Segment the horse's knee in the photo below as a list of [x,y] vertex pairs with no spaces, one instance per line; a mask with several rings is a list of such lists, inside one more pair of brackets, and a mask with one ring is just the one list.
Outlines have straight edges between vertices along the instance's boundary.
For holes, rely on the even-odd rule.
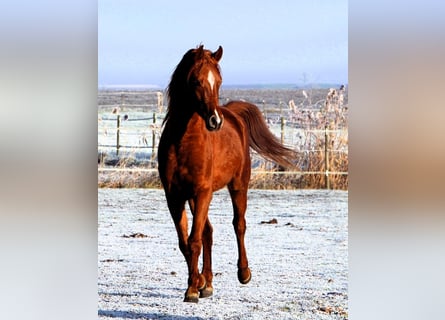
[[194,240],[189,240],[188,247],[188,251],[189,249],[190,254],[195,254],[199,255],[201,251],[202,247],[202,239],[196,239]]

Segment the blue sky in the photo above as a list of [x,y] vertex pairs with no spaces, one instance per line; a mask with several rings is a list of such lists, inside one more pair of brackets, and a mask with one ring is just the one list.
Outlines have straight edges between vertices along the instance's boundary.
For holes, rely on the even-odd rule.
[[302,83],[304,78],[309,82],[348,83],[348,1],[309,1],[281,0],[269,1],[247,0],[192,1],[112,0],[98,0],[98,85],[157,85],[164,88],[168,83],[172,72],[186,51],[202,43],[207,48],[215,51],[220,44],[225,49],[221,63],[223,84],[232,85],[241,84]]

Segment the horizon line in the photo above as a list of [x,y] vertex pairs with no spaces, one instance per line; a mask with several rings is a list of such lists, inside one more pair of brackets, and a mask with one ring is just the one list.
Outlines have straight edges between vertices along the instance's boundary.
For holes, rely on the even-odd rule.
[[[220,88],[224,89],[224,87],[229,88],[267,88],[273,87],[294,88],[303,88],[314,87],[316,88],[321,87],[323,88],[331,86],[339,86],[341,85],[348,86],[348,83],[336,82],[322,82],[300,83],[288,83],[272,82],[270,83],[262,83],[226,84],[222,84]],[[112,88],[121,89],[127,88],[130,89],[154,89],[163,90],[167,88],[157,84],[98,84],[99,89],[103,88],[108,89],[106,88],[114,89]]]

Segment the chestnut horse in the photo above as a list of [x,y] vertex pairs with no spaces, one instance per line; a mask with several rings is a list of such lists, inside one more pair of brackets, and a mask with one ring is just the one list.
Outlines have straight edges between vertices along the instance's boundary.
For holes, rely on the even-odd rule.
[[[223,50],[221,46],[214,52],[204,49],[202,45],[195,49],[191,49],[185,54],[173,73],[168,88],[168,108],[158,150],[159,173],[165,193],[169,210],[175,224],[179,242],[179,247],[186,260],[188,268],[188,288],[185,293],[185,302],[198,302],[199,297],[208,297],[213,294],[211,253],[213,228],[209,220],[208,211],[213,192],[227,186],[232,200],[234,216],[233,221],[238,247],[238,279],[243,284],[249,283],[251,276],[244,241],[246,226],[245,216],[247,204],[247,194],[251,171],[251,163],[249,150],[250,146],[261,155],[285,167],[292,167],[295,159],[295,152],[281,145],[276,137],[269,131],[261,113],[256,106],[245,102],[230,102],[223,106],[218,106],[219,90],[222,80],[218,63],[222,56]],[[185,206],[186,201],[194,218],[189,236]],[[198,269],[198,260],[203,248],[203,258],[202,273]]]

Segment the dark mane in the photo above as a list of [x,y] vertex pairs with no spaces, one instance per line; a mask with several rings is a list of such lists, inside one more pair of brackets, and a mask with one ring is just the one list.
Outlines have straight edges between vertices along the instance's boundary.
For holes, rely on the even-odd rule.
[[189,84],[188,86],[190,74],[196,69],[202,68],[203,65],[210,64],[220,73],[219,65],[212,59],[212,51],[204,49],[204,45],[201,45],[195,49],[191,49],[185,53],[182,59],[177,66],[172,75],[167,90],[168,103],[167,112],[163,123],[165,124],[172,116],[174,114],[181,116],[187,115],[191,109],[185,108],[189,105],[195,103],[193,95],[191,95]]

